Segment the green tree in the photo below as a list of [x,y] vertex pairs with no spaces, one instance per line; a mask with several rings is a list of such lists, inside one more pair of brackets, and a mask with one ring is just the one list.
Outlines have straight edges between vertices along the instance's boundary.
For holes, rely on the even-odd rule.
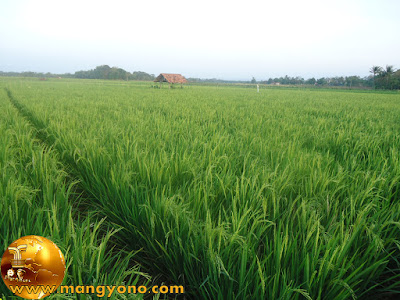
[[382,68],[379,66],[372,66],[370,70],[370,73],[374,74],[373,75],[373,84],[374,84],[373,88],[376,89],[376,76],[380,74],[382,72]]
[[306,83],[307,84],[315,85],[316,81],[316,79],[315,78],[311,78],[307,80]]
[[395,71],[393,66],[391,65],[386,65],[385,73],[386,81],[386,88],[391,89],[393,88],[393,84],[392,86],[391,81],[393,75]]
[[396,89],[400,90],[400,70],[398,70],[393,74],[392,81],[393,89]]

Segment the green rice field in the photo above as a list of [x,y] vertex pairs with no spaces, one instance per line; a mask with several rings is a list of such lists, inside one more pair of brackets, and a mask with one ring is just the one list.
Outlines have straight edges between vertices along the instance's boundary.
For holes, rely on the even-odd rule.
[[[15,239],[30,234],[44,236],[55,242],[64,253],[68,266],[64,284],[142,284],[147,286],[162,284],[184,285],[185,295],[154,295],[154,298],[183,299],[399,299],[400,288],[400,93],[367,91],[261,87],[260,92],[245,86],[187,86],[182,89],[154,89],[151,82],[135,82],[55,79],[49,80],[0,78],[0,229],[1,253]],[[5,285],[0,285],[0,299],[12,296]],[[144,295],[129,295],[138,300]]]

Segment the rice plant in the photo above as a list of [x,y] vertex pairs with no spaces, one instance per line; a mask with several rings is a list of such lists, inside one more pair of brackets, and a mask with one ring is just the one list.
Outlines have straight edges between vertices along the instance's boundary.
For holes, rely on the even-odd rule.
[[[73,208],[76,201],[80,201],[75,188],[76,182],[69,180],[63,167],[58,160],[58,154],[52,149],[41,144],[35,137],[35,130],[18,113],[11,105],[4,90],[0,90],[0,97],[0,208],[0,236],[2,253],[11,242],[23,236],[34,234],[49,238],[57,244],[66,257],[67,270],[63,285],[142,284],[149,284],[149,276],[140,272],[138,266],[134,264],[135,253],[120,247],[120,251],[116,252],[110,241],[117,231],[109,227],[104,220],[98,220],[94,211],[81,215]],[[0,296],[6,299],[20,298],[12,295],[5,285],[0,284]],[[78,294],[63,297],[72,299],[79,298]],[[49,298],[59,298],[61,295],[53,295]],[[135,298],[143,298],[140,294]]]
[[71,81],[54,82],[5,81],[13,104],[36,128],[68,167],[68,171],[93,200],[92,206],[118,230],[114,236],[117,243],[139,251],[135,257],[144,267],[147,272],[165,282],[184,285],[188,297],[210,299],[347,299],[379,296],[388,293],[399,293],[400,179],[399,151],[400,147],[399,94],[360,93],[356,92],[266,89],[257,94],[253,90],[236,87],[192,87],[182,90],[157,90],[129,83],[115,85],[99,81]]

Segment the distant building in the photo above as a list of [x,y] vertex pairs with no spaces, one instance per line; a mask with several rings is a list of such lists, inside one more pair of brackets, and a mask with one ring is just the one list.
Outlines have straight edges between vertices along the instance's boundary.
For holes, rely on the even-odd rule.
[[181,84],[181,88],[183,83],[187,83],[187,81],[185,77],[180,74],[174,74],[162,73],[153,81],[156,82],[160,82],[160,87],[163,82],[168,82],[171,89],[172,84],[179,83]]

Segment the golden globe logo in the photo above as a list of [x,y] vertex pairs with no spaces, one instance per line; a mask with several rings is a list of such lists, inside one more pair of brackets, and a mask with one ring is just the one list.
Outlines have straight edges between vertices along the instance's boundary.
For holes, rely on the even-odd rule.
[[9,245],[7,249],[4,253],[1,260],[1,277],[8,288],[16,295],[28,299],[41,299],[51,294],[50,290],[55,292],[63,280],[65,273],[65,262],[64,257],[61,251],[52,241],[40,236],[30,235],[18,239]]

